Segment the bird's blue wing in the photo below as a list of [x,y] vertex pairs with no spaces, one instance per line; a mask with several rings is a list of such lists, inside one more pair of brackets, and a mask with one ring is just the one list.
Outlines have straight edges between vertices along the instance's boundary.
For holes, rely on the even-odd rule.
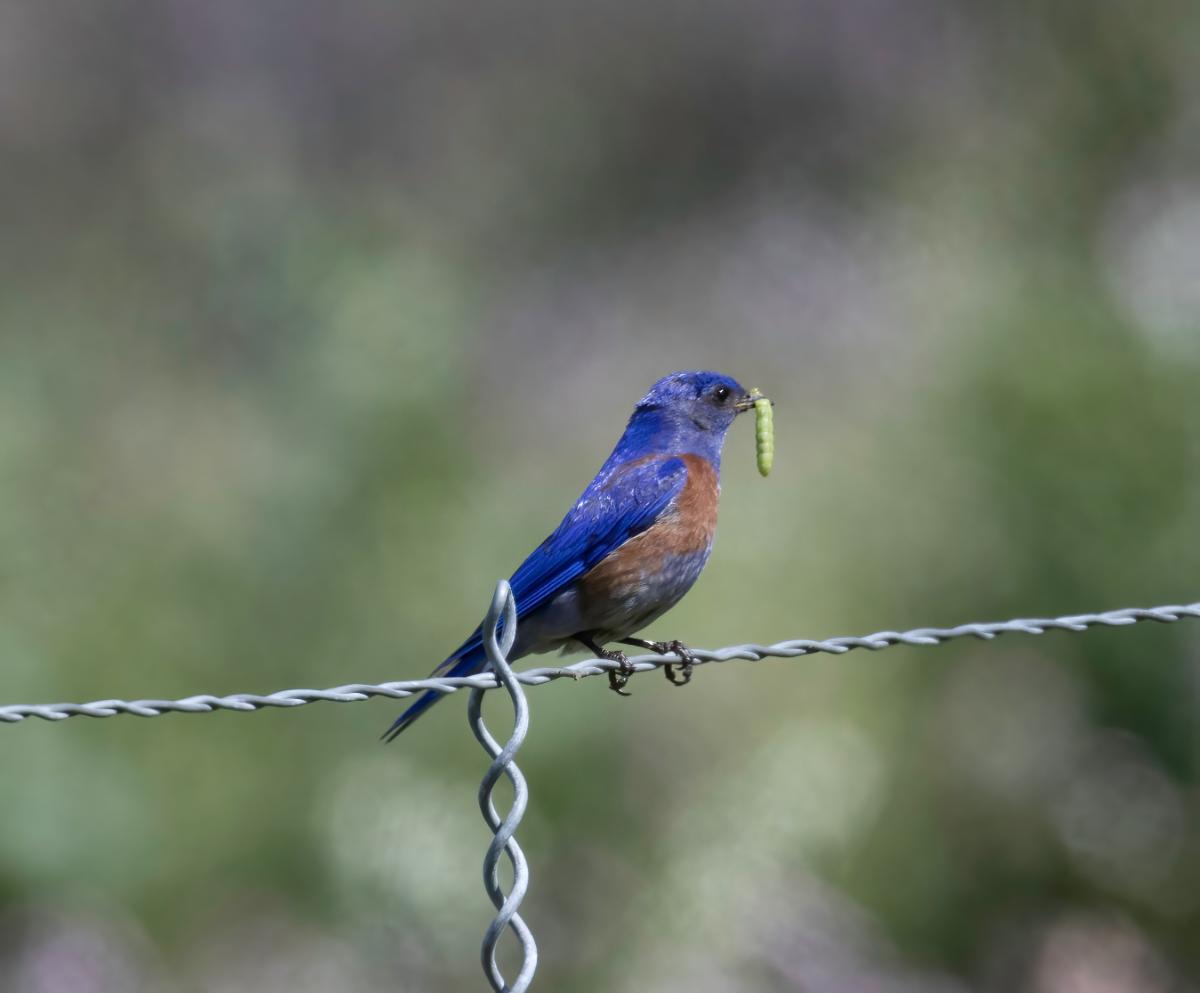
[[585,492],[553,534],[526,559],[510,580],[517,601],[519,617],[538,609],[625,542],[649,528],[686,483],[687,470],[682,458],[662,457],[640,463],[614,475],[604,485]]
[[[688,469],[681,458],[663,455],[621,466],[597,477],[575,504],[555,531],[530,554],[510,579],[519,620],[543,606],[626,541],[650,527],[684,487]],[[486,664],[480,627],[468,639],[433,671],[433,675],[463,676],[481,671]],[[442,696],[428,690],[398,718],[382,737],[390,742]]]
[[[683,488],[687,475],[686,464],[679,457],[661,456],[620,469],[589,487],[572,508],[554,532],[533,551],[509,579],[517,605],[519,620],[543,606],[618,547],[650,526]],[[434,673],[440,672],[482,644],[482,639],[478,628]]]

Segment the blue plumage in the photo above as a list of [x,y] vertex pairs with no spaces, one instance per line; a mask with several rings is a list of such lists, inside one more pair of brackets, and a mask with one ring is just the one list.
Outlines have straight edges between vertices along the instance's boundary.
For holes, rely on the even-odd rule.
[[[706,561],[715,522],[720,455],[725,433],[736,415],[752,405],[752,399],[736,381],[713,372],[684,372],[660,379],[638,404],[616,448],[553,533],[530,554],[509,580],[517,603],[518,631],[510,659],[574,644],[587,645],[626,638],[674,604],[691,585]],[[482,671],[486,664],[479,627],[433,673],[460,676]],[[390,741],[441,697],[431,690],[414,702],[383,736]]]

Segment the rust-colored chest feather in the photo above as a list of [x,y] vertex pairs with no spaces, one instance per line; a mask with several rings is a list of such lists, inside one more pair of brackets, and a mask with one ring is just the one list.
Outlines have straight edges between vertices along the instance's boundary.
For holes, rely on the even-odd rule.
[[706,458],[695,455],[683,455],[682,459],[688,468],[687,481],[676,499],[674,511],[666,515],[638,538],[654,535],[650,542],[658,541],[664,553],[689,554],[709,549],[716,529],[719,494],[719,482],[717,472]]
[[687,480],[673,503],[654,524],[619,547],[580,579],[580,591],[585,599],[624,599],[638,594],[674,603],[694,582],[708,557],[715,532],[719,494],[718,474],[705,458],[689,454],[681,457],[687,468]]

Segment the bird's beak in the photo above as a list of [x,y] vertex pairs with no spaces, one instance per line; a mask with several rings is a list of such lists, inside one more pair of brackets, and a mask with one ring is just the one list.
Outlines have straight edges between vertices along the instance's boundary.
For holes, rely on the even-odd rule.
[[[740,398],[734,404],[735,410],[739,413],[753,409],[756,402],[761,399],[766,399],[763,394],[756,390],[752,390],[751,392]],[[775,401],[771,401],[772,407]]]

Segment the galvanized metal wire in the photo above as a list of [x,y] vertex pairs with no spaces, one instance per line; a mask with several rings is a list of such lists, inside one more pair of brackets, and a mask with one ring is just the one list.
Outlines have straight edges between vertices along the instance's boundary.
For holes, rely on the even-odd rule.
[[[506,659],[516,635],[516,604],[507,582],[499,582],[483,626],[485,650],[491,671],[471,676],[366,684],[349,684],[325,690],[291,689],[269,694],[200,695],[174,700],[103,700],[89,702],[0,706],[0,722],[17,723],[32,717],[55,722],[76,716],[109,717],[121,714],[154,717],[173,712],[210,713],[219,710],[254,711],[270,707],[294,707],[318,701],[357,702],[378,696],[400,698],[428,690],[446,694],[469,688],[468,717],[473,734],[492,758],[479,790],[479,807],[493,835],[483,862],[483,885],[497,913],[486,930],[480,958],[487,981],[495,993],[525,993],[533,979],[539,957],[532,932],[517,911],[530,885],[527,860],[514,835],[528,805],[529,787],[514,758],[529,729],[529,709],[523,688],[567,677],[578,679],[609,672],[619,663],[595,658],[566,666],[536,668],[515,674]],[[950,628],[916,628],[905,632],[883,631],[861,637],[837,637],[819,641],[799,639],[767,645],[745,644],[712,651],[691,650],[693,663],[799,657],[817,653],[842,654],[855,649],[881,650],[895,645],[928,646],[967,636],[989,640],[1006,633],[1042,634],[1050,630],[1081,631],[1097,626],[1125,626],[1147,621],[1168,622],[1200,617],[1200,603],[1124,609],[1051,618],[1030,618],[988,623],[969,623]],[[514,728],[502,747],[483,722],[482,704],[488,690],[504,687],[514,707]],[[521,949],[522,962],[516,979],[509,985],[496,963],[496,947],[506,928],[512,931]],[[639,655],[629,660],[637,673],[679,662],[679,655]],[[493,790],[503,775],[513,787],[513,803],[502,819],[493,802]],[[506,896],[499,882],[499,861],[506,854],[513,871],[513,885]]]
[[[493,835],[483,862],[484,888],[497,911],[483,938],[481,957],[484,972],[495,993],[523,993],[532,981],[537,965],[537,947],[531,931],[517,912],[527,890],[529,878],[527,861],[514,836],[528,804],[528,785],[514,758],[527,734],[529,726],[529,707],[523,690],[506,659],[516,635],[516,603],[508,583],[502,580],[497,586],[491,606],[483,624],[484,644],[490,667],[510,696],[514,711],[514,727],[508,740],[502,748],[483,722],[482,707],[486,691],[478,688],[472,690],[468,704],[468,717],[472,732],[493,760],[483,778],[478,795],[480,810]],[[521,947],[523,961],[517,977],[510,987],[496,964],[496,947],[506,927],[511,928]],[[508,814],[501,820],[492,799],[493,791],[502,774],[508,777],[513,789],[513,802]],[[502,851],[507,855],[513,870],[513,885],[506,897],[499,883],[498,865]]]
[[[490,671],[465,677],[445,677],[371,684],[353,683],[326,689],[288,689],[265,695],[242,693],[220,696],[204,694],[178,699],[102,700],[80,703],[21,704],[0,706],[0,723],[17,723],[30,718],[58,721],[77,716],[104,718],[125,714],[154,718],[169,713],[210,713],[218,710],[253,711],[273,707],[295,707],[316,702],[352,703],[376,697],[403,698],[429,689],[447,695],[462,689],[492,690],[502,685]],[[690,649],[696,664],[772,658],[794,658],[817,653],[842,654],[855,649],[882,650],[896,645],[927,646],[967,636],[989,640],[1007,632],[1039,635],[1052,630],[1081,631],[1094,626],[1123,626],[1149,621],[1166,623],[1200,616],[1200,601],[1192,604],[1123,609],[1050,618],[1025,618],[998,622],[970,623],[948,628],[918,628],[903,632],[883,631],[861,637],[836,637],[824,640],[797,639],[766,645],[750,643],[714,650]],[[590,659],[563,666],[532,668],[513,675],[522,686],[533,686],[564,678],[579,679],[606,673],[617,667],[616,661]],[[678,656],[648,654],[630,657],[635,672],[649,671],[679,661]]]

